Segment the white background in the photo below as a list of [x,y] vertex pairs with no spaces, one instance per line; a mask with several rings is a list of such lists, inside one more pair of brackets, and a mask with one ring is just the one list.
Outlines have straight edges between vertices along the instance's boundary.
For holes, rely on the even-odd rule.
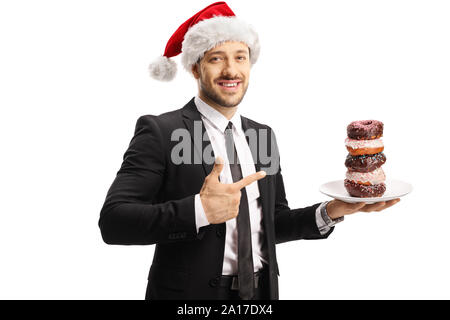
[[[383,168],[387,176],[413,183],[414,190],[397,205],[381,213],[358,213],[345,219],[327,240],[291,242],[277,246],[280,271],[280,299],[287,299],[450,299],[450,277],[448,187],[449,176],[448,121],[446,110],[450,107],[450,4],[446,1],[231,1],[227,2],[238,16],[253,25],[259,34],[262,47],[260,58],[252,70],[249,90],[240,107],[243,115],[272,127],[277,135],[287,195],[291,208],[299,208],[330,199],[318,191],[320,184],[344,177],[346,125],[353,120],[378,119],[385,123],[384,139],[387,161]],[[143,299],[155,246],[109,246],[103,243],[97,223],[101,207],[133,134],[137,118],[144,114],[158,114],[180,108],[197,93],[194,79],[181,67],[177,56],[178,76],[170,83],[160,83],[149,78],[147,65],[162,53],[168,39],[181,23],[212,1],[120,1],[1,1],[0,6],[0,128],[1,146],[0,169],[0,299]]]

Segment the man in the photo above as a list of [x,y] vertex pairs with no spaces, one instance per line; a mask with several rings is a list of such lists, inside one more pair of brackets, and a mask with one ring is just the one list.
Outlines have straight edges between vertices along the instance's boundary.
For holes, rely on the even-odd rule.
[[[194,77],[198,84],[198,95],[189,101],[183,108],[156,116],[146,115],[138,119],[135,132],[116,178],[108,192],[100,217],[99,223],[104,241],[109,244],[135,245],[156,244],[153,262],[149,273],[146,299],[278,299],[278,269],[275,244],[294,240],[327,238],[344,215],[360,211],[379,211],[396,203],[399,199],[370,205],[345,203],[337,200],[316,204],[302,209],[290,209],[285,194],[275,137],[270,127],[241,116],[238,109],[248,87],[251,67],[257,60],[259,53],[258,36],[251,27],[239,20],[224,2],[217,2],[205,8],[181,25],[168,42],[164,55],[150,66],[151,75],[160,80],[170,80],[175,76],[176,66],[169,58],[182,52],[182,64]],[[182,136],[184,131],[188,133],[189,146],[180,149],[180,144],[174,137]],[[256,133],[254,141],[246,133],[251,131]],[[270,165],[261,157],[270,154]]]

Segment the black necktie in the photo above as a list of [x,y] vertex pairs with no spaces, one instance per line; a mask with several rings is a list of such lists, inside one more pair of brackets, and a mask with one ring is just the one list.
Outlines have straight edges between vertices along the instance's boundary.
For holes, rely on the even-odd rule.
[[[254,294],[254,271],[252,253],[251,232],[248,201],[245,187],[241,189],[241,197],[237,219],[238,237],[238,277],[239,295],[242,299],[247,300],[252,298]],[[227,127],[225,130],[225,141],[233,182],[239,181],[243,178],[240,164],[234,142],[232,130],[232,122],[229,122]]]

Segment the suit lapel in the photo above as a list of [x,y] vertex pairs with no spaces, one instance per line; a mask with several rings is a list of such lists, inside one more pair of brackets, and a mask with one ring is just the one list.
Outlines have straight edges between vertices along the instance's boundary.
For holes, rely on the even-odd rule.
[[[189,131],[194,148],[194,153],[197,155],[194,155],[194,163],[198,163],[199,159],[202,159],[202,164],[204,169],[205,177],[211,172],[214,165],[214,163],[210,164],[204,161],[203,152],[206,148],[210,149],[212,157],[215,158],[214,152],[212,148],[210,140],[200,114],[195,105],[194,98],[193,98],[182,108],[183,120],[184,124]],[[205,141],[203,141],[203,137],[205,137]]]

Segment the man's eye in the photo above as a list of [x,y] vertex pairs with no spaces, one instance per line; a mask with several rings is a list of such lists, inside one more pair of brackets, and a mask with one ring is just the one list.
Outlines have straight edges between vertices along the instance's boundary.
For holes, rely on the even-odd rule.
[[218,57],[214,57],[209,61],[217,61],[221,58]]
[[245,56],[239,56],[238,59],[243,60],[247,59],[246,58]]

